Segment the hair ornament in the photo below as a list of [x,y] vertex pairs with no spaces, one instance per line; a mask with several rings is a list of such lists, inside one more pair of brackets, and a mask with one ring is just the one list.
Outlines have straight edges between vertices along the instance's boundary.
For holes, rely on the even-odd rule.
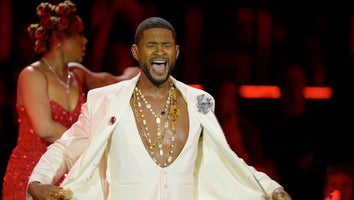
[[[43,53],[47,50],[48,44],[48,40],[53,31],[65,31],[70,25],[71,21],[75,21],[77,19],[76,14],[77,9],[74,3],[69,0],[65,0],[65,1],[56,5],[47,2],[43,2],[38,5],[36,9],[36,12],[39,18],[39,23],[32,24],[27,28],[30,38],[36,40],[35,46],[34,48],[35,52],[39,53]],[[43,45],[42,48],[38,46]]]
[[36,29],[35,34],[35,38],[39,40],[43,40],[47,39],[47,33],[46,29],[42,26],[40,26]]
[[40,20],[40,22],[41,24],[48,29],[51,30],[56,28],[56,25],[58,21],[58,18],[54,16],[46,16],[44,17]]
[[64,30],[65,29],[69,26],[69,19],[65,16],[61,16],[63,17],[59,17],[57,24],[57,30],[60,31]]
[[37,52],[43,52],[47,50],[47,43],[42,40],[36,40],[34,47],[34,51]]
[[28,32],[31,39],[35,39],[37,37],[35,35],[37,28],[38,30],[39,24],[30,24],[32,25],[28,26],[27,31]]
[[36,11],[37,9],[37,14],[40,18],[44,16],[50,15],[55,8],[54,9],[53,5],[47,2],[45,2],[41,3],[39,6],[38,4]]
[[55,9],[56,14],[60,16],[65,15],[76,14],[76,7],[73,3],[69,1],[66,1],[62,3],[59,3],[57,7]]

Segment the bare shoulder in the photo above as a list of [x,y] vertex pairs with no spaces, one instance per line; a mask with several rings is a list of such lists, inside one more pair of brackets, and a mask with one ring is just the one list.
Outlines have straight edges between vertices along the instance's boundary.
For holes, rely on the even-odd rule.
[[39,81],[44,79],[45,78],[44,73],[40,67],[40,66],[39,62],[35,62],[23,68],[20,73],[18,78],[20,82],[22,80],[37,81],[35,80]]
[[35,62],[30,65],[27,66],[22,69],[18,77],[17,84],[17,101],[21,106],[23,103],[23,96],[27,94],[34,94],[34,91],[45,90],[46,92],[47,84],[47,80],[45,74],[41,68],[40,67],[39,62]]

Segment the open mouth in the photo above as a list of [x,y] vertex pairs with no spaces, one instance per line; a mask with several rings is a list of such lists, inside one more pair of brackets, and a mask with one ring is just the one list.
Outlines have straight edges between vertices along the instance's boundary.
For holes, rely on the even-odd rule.
[[166,68],[167,64],[167,62],[162,60],[158,60],[151,62],[151,66],[154,72],[158,74],[163,74]]

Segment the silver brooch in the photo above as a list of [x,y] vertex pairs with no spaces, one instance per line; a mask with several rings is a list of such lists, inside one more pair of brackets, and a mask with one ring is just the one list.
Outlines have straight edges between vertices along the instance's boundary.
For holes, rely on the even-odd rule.
[[207,97],[205,94],[200,94],[202,95],[197,96],[198,104],[197,103],[198,111],[204,113],[202,114],[207,114],[209,111],[209,107],[210,109],[213,105],[212,99]]

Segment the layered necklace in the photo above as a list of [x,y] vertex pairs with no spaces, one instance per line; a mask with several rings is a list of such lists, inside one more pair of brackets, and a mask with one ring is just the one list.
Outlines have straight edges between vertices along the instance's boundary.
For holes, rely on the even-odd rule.
[[47,65],[49,69],[56,78],[60,84],[64,86],[66,89],[66,93],[69,94],[70,92],[70,83],[71,75],[69,70],[67,67],[67,78],[66,82],[61,79],[59,75],[58,75],[54,69],[55,68],[51,66],[46,58],[42,57],[42,59],[46,65]]
[[[155,163],[161,166],[166,166],[173,161],[174,146],[176,129],[175,126],[175,120],[179,117],[181,113],[179,109],[176,104],[177,93],[174,86],[170,80],[170,87],[164,110],[157,114],[152,107],[152,105],[147,101],[145,97],[137,86],[135,87],[133,95],[133,107],[137,122],[139,126],[140,134],[143,140],[149,147],[150,155]],[[142,106],[145,105],[145,108],[150,111],[151,114],[154,118],[157,126],[156,131],[156,138],[154,141],[151,136],[151,131],[148,129],[147,122]],[[158,156],[162,157],[165,153],[163,149],[163,143],[165,140],[165,143],[169,142],[168,155],[164,163],[160,164],[156,158],[154,151],[157,152]],[[161,126],[162,118],[167,114],[165,122],[163,128]]]

